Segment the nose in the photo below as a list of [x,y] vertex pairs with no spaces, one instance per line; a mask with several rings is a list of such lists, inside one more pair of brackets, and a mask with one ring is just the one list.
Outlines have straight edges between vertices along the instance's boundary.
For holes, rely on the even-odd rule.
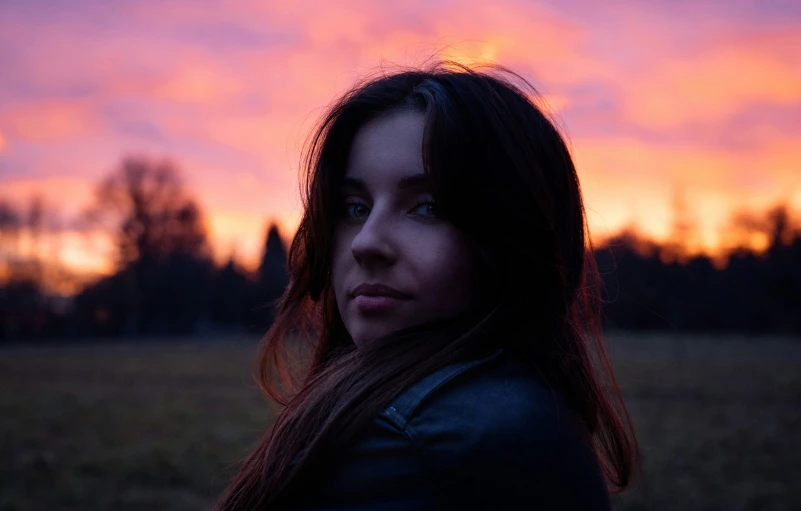
[[391,238],[392,229],[387,219],[382,217],[380,211],[373,210],[353,239],[351,245],[352,255],[360,266],[389,266],[393,264],[396,258],[396,251]]

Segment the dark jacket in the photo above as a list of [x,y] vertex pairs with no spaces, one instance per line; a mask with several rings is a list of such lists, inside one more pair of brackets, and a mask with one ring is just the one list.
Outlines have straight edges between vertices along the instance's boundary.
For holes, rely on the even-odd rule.
[[534,368],[512,358],[500,349],[487,358],[453,364],[437,371],[411,386],[374,419],[346,456],[336,460],[334,472],[306,492],[302,510],[411,510],[434,509],[519,510],[610,510],[609,495],[588,435],[578,417],[559,394],[547,386]]

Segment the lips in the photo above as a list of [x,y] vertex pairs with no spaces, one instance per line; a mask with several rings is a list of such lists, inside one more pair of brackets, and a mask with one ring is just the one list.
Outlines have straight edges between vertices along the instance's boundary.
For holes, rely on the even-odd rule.
[[358,286],[351,291],[350,298],[353,299],[359,296],[374,297],[385,297],[399,299],[405,299],[410,298],[410,295],[402,292],[392,287],[381,284],[366,284],[366,283]]

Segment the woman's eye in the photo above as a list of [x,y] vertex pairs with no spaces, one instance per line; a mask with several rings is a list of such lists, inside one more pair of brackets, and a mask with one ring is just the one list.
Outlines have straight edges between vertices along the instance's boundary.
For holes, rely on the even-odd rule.
[[426,218],[437,218],[438,216],[436,209],[435,203],[430,201],[426,201],[419,204],[412,210],[413,214]]
[[369,213],[369,208],[365,205],[361,203],[346,203],[345,206],[346,210],[346,214],[349,218],[358,219],[362,219],[367,217]]

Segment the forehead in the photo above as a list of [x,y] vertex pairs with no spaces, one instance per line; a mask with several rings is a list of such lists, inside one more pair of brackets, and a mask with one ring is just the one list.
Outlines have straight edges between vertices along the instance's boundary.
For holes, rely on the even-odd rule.
[[355,136],[350,149],[346,173],[347,177],[358,178],[367,182],[394,181],[404,176],[423,173],[422,145],[424,126],[424,114],[416,111],[398,111],[375,119],[362,126]]

